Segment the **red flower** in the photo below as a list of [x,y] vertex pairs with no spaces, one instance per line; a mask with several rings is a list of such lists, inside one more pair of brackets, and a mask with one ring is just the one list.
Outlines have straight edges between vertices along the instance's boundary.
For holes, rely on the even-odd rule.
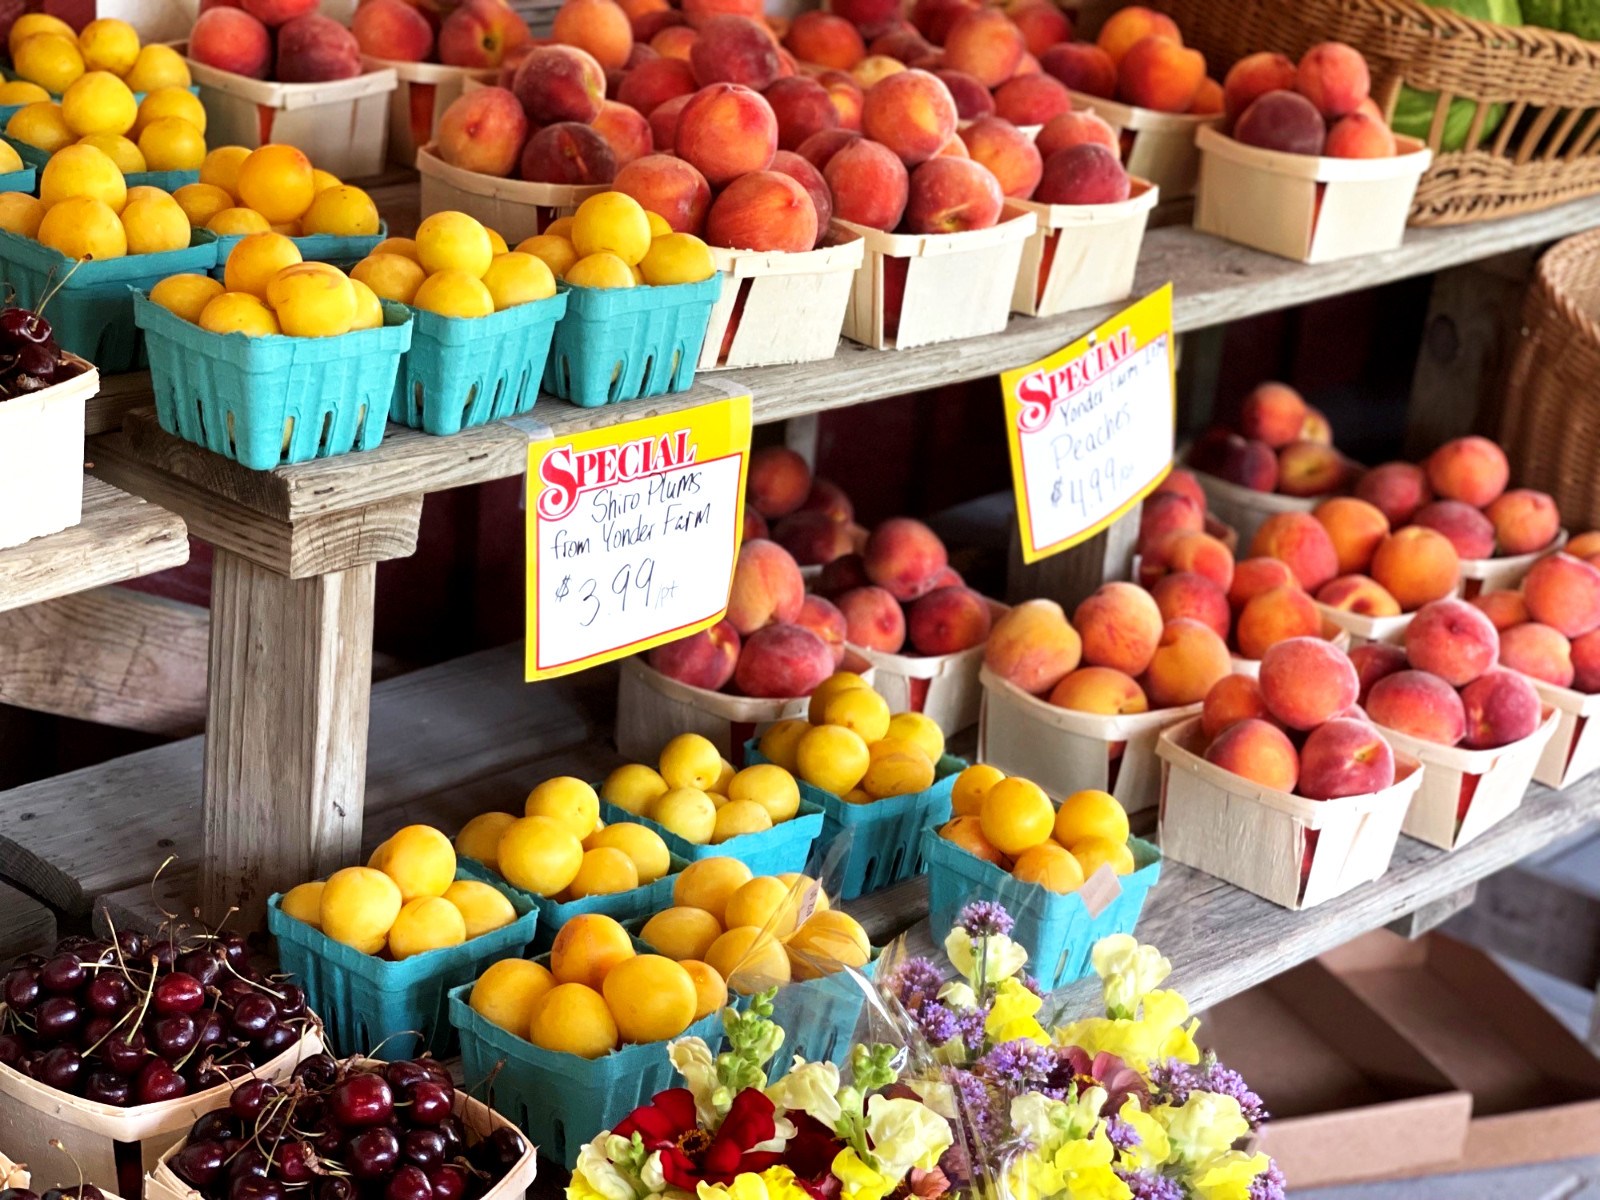
[[829,1128],[808,1114],[801,1112],[791,1112],[786,1115],[796,1128],[795,1135],[786,1143],[782,1163],[795,1173],[797,1183],[816,1200],[834,1200],[841,1190],[840,1180],[832,1173],[832,1163],[844,1144]]
[[751,1148],[775,1137],[774,1103],[757,1089],[746,1089],[737,1095],[719,1130],[714,1135],[699,1124],[692,1093],[680,1087],[658,1093],[649,1105],[639,1107],[614,1129],[616,1134],[628,1138],[639,1132],[646,1150],[660,1151],[664,1178],[673,1186],[695,1192],[698,1183],[729,1184],[742,1172],[759,1172],[783,1160],[781,1153],[755,1152]]

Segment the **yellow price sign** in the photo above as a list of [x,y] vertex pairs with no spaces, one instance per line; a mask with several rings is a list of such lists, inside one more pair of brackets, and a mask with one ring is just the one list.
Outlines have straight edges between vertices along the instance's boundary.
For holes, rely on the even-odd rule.
[[1175,388],[1172,319],[1172,288],[1169,284],[1096,328],[1085,337],[1041,361],[1001,374],[1006,423],[1024,560],[1031,564],[1087,540],[1128,512],[1166,478],[1174,452]]
[[741,534],[751,432],[751,398],[747,395],[528,446],[526,680],[532,681],[560,676],[694,634],[725,616]]

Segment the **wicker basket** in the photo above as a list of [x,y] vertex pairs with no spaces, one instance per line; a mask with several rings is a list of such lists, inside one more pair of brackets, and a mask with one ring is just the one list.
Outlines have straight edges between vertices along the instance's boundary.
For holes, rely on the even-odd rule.
[[[1600,44],[1536,27],[1508,27],[1468,18],[1412,0],[1146,0],[1180,22],[1186,43],[1202,51],[1216,77],[1246,54],[1271,49],[1299,58],[1313,44],[1327,40],[1345,41],[1363,52],[1372,70],[1374,99],[1392,117],[1403,84],[1438,96],[1427,141],[1435,156],[1417,191],[1410,218],[1412,225],[1450,225],[1535,211],[1600,191]],[[1445,122],[1453,100],[1475,105],[1464,148],[1444,151]],[[1505,117],[1494,124],[1502,104]]]
[[1594,466],[1600,459],[1600,402],[1593,385],[1600,376],[1600,229],[1563,240],[1542,257],[1525,303],[1520,343],[1515,350],[1507,382],[1500,439],[1507,450],[1513,476],[1521,485],[1543,489],[1552,495],[1569,529],[1600,528],[1600,477]]

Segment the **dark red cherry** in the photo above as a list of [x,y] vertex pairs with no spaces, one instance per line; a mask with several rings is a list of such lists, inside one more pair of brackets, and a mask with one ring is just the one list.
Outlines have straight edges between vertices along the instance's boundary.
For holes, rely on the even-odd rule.
[[116,933],[115,944],[129,963],[142,963],[145,959],[149,949],[147,941],[143,934],[133,930],[123,930]]
[[260,994],[251,994],[240,997],[233,1006],[232,1027],[242,1036],[252,1039],[259,1037],[276,1021],[278,1014],[276,1006],[270,998]]
[[315,1091],[324,1091],[332,1087],[338,1080],[339,1068],[336,1060],[326,1053],[319,1053],[303,1060],[293,1072],[293,1077],[304,1082],[308,1087]]
[[250,1175],[265,1177],[271,1174],[267,1156],[258,1143],[251,1141],[229,1159],[226,1172],[231,1180]]
[[384,1076],[394,1093],[402,1095],[414,1084],[426,1081],[430,1075],[419,1063],[409,1060],[399,1060],[388,1064],[384,1069]]
[[221,961],[223,956],[219,952],[209,949],[192,951],[180,956],[175,963],[176,971],[189,975],[205,987],[214,985],[222,971]]
[[227,1036],[226,1024],[220,1014],[213,1012],[204,1012],[196,1018],[197,1037],[196,1042],[201,1049],[209,1048],[222,1042]]
[[287,1192],[282,1183],[270,1178],[252,1175],[233,1178],[229,1186],[227,1196],[229,1200],[286,1200]]
[[176,1014],[160,1017],[150,1026],[152,1047],[156,1053],[170,1062],[181,1058],[195,1047],[197,1036],[197,1028],[194,1019],[188,1015]]
[[428,1175],[433,1194],[433,1200],[461,1200],[465,1193],[467,1180],[465,1174],[459,1167],[447,1164],[430,1169]]
[[384,1193],[385,1200],[433,1200],[433,1189],[425,1172],[418,1166],[408,1164],[400,1166],[389,1178]]
[[69,1093],[77,1093],[83,1071],[83,1061],[77,1050],[69,1046],[57,1046],[48,1052],[36,1070],[35,1077],[47,1086]]
[[349,1140],[343,1161],[355,1179],[366,1181],[378,1180],[390,1174],[399,1163],[400,1147],[399,1139],[392,1129],[386,1127],[368,1128]]
[[172,1170],[183,1180],[198,1188],[205,1189],[222,1178],[226,1165],[226,1154],[220,1142],[208,1140],[191,1140],[170,1159]]
[[15,1069],[20,1062],[26,1048],[20,1038],[13,1034],[0,1034],[0,1065]]
[[280,1094],[279,1088],[269,1080],[253,1079],[240,1084],[233,1092],[228,1105],[229,1111],[247,1125],[255,1121],[269,1102]]
[[97,1070],[89,1074],[84,1089],[84,1097],[92,1102],[121,1107],[128,1106],[132,1097],[132,1082],[128,1077],[108,1070]]
[[179,1098],[187,1093],[187,1083],[166,1062],[156,1059],[148,1062],[140,1070],[135,1080],[134,1091],[135,1102],[141,1105]]
[[231,1138],[237,1139],[240,1135],[241,1127],[240,1122],[226,1109],[215,1109],[201,1116],[190,1129],[189,1141],[215,1141],[219,1143]]
[[101,1047],[100,1055],[111,1069],[123,1075],[133,1075],[141,1069],[149,1055],[146,1039],[142,1031],[135,1030],[131,1033],[113,1033]]
[[357,1194],[355,1186],[349,1178],[337,1177],[325,1177],[316,1186],[316,1200],[355,1200]]
[[409,1129],[402,1140],[402,1157],[405,1161],[427,1169],[444,1164],[446,1157],[446,1139],[436,1128]]
[[223,931],[216,934],[216,944],[222,948],[232,966],[243,972],[248,966],[249,952],[247,940],[242,934],[232,931]]
[[526,1153],[527,1143],[519,1131],[512,1127],[503,1125],[498,1128],[481,1144],[480,1151],[485,1163],[502,1174],[514,1166]]
[[275,1022],[254,1041],[265,1059],[273,1058],[295,1045],[301,1038],[300,1027],[283,1022]]
[[69,1040],[75,1034],[81,1019],[81,1010],[77,1002],[69,996],[55,994],[40,1001],[34,1014],[36,1031],[41,1039],[48,1042]]
[[29,1013],[39,1001],[42,991],[39,970],[35,968],[19,967],[10,971],[5,978],[3,989],[3,998],[7,1007],[18,1013]]
[[84,990],[83,999],[88,1008],[97,1015],[112,1017],[121,1015],[132,1003],[134,996],[133,989],[125,977],[105,971],[89,981]]
[[312,1143],[304,1141],[279,1142],[274,1154],[273,1174],[286,1184],[304,1184],[314,1179],[318,1172],[318,1154]]
[[382,1076],[375,1074],[360,1073],[351,1075],[336,1085],[329,1098],[331,1113],[342,1126],[352,1129],[360,1129],[381,1124],[389,1119],[393,1111],[393,1094],[389,1085]]
[[205,998],[203,986],[196,978],[188,974],[176,971],[159,979],[155,986],[151,1002],[156,1012],[163,1015],[192,1015],[201,1009]]
[[59,994],[66,994],[78,991],[86,982],[86,973],[78,955],[73,953],[57,955],[46,962],[39,972],[39,981],[45,990]]

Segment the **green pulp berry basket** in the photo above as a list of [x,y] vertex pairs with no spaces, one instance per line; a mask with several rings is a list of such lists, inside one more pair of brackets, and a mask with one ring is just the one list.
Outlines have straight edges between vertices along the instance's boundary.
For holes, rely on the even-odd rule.
[[557,326],[544,377],[544,390],[585,408],[684,390],[692,385],[713,306],[721,294],[724,276],[719,272],[702,283],[605,289],[557,284],[569,298],[567,312]]
[[739,835],[717,845],[692,843],[655,822],[602,799],[600,817],[608,824],[633,821],[650,829],[662,836],[672,854],[689,862],[712,857],[734,857],[745,863],[755,875],[773,875],[803,871],[810,857],[813,844],[822,832],[824,817],[822,807],[802,797],[796,816],[761,832]]
[[37,169],[31,166],[25,166],[22,170],[0,174],[0,191],[20,192],[30,194],[35,192],[37,185]]
[[539,912],[539,926],[533,942],[533,952],[542,953],[550,949],[556,935],[569,919],[579,915],[597,913],[611,917],[621,923],[652,915],[672,905],[673,890],[677,876],[689,863],[685,859],[672,854],[669,873],[652,883],[619,893],[593,896],[563,902],[530,893],[511,884],[498,874],[476,860],[458,858],[458,873],[491,884],[500,890],[514,892],[528,901]]
[[102,375],[139,369],[146,364],[145,341],[135,320],[135,306],[131,289],[147,289],[168,276],[183,273],[206,273],[214,261],[215,248],[207,239],[198,237],[185,249],[79,263],[32,239],[0,230],[0,277],[14,289],[16,305],[33,309],[56,282],[62,284],[43,314],[51,323],[59,346],[97,365]]
[[[935,766],[935,783],[923,791],[857,805],[797,778],[802,797],[822,807],[825,819],[818,845],[819,853],[827,854],[841,836],[850,836],[838,888],[839,899],[851,900],[925,873],[922,832],[929,824],[942,824],[952,816],[952,793],[957,776],[969,765],[965,760],[945,754]],[[748,765],[772,761],[759,752],[758,739],[751,739],[744,748]]]
[[[657,1093],[681,1084],[667,1056],[667,1042],[626,1045],[596,1060],[544,1049],[491,1023],[470,1007],[472,982],[449,992],[450,1020],[459,1032],[463,1073],[470,1085],[495,1073],[489,1093],[492,1107],[526,1132],[544,1157],[571,1170],[580,1150],[600,1132],[613,1127]],[[681,1037],[698,1036],[716,1053],[722,1040],[721,1013],[713,1013],[690,1026]]]
[[[457,1041],[447,1002],[449,989],[470,985],[495,961],[524,955],[535,933],[538,915],[522,894],[488,879],[510,902],[519,915],[511,924],[454,946],[423,953],[402,961],[378,958],[336,941],[282,911],[280,894],[269,898],[268,927],[276,942],[280,963],[304,987],[308,1006],[324,1021],[327,1042],[341,1055],[363,1054],[393,1062],[426,1053],[442,1058],[454,1054]],[[458,869],[457,879],[470,877]]]
[[[341,235],[321,234],[297,236],[290,238],[299,250],[303,261],[329,263],[347,271],[372,252],[375,247],[387,237],[387,223],[381,223],[377,235]],[[214,234],[217,246],[217,259],[211,273],[215,279],[224,280],[226,262],[229,254],[246,235],[238,234]]]
[[930,925],[936,932],[951,929],[962,907],[975,900],[998,901],[1016,920],[1011,936],[1029,952],[1029,968],[1046,990],[1073,982],[1091,973],[1090,954],[1095,943],[1108,935],[1133,933],[1149,891],[1160,878],[1161,853],[1153,844],[1135,837],[1127,842],[1135,861],[1134,873],[1119,878],[1121,893],[1097,914],[1091,914],[1080,893],[1057,894],[1037,884],[1016,879],[1009,873],[939,836],[937,828],[931,825],[923,833],[923,854],[930,879]]
[[319,338],[212,333],[200,328],[138,294],[133,297],[138,326],[145,331],[158,421],[165,431],[258,470],[376,447],[381,441],[402,356],[411,342],[411,315],[404,305],[384,302],[384,327]]
[[[153,186],[170,193],[185,185],[199,182],[199,169],[132,172],[123,174],[126,187]],[[41,173],[52,156],[51,152],[11,138],[4,138],[16,151],[26,167]],[[13,187],[0,190],[20,190],[33,191],[37,186],[37,177],[29,187]],[[0,118],[1,129],[8,118]],[[4,112],[6,106],[0,106],[0,113]]]
[[390,420],[436,435],[447,435],[528,411],[536,403],[555,327],[566,309],[567,295],[559,293],[548,299],[519,305],[481,318],[447,317],[413,307],[413,340],[401,367],[390,411]]

